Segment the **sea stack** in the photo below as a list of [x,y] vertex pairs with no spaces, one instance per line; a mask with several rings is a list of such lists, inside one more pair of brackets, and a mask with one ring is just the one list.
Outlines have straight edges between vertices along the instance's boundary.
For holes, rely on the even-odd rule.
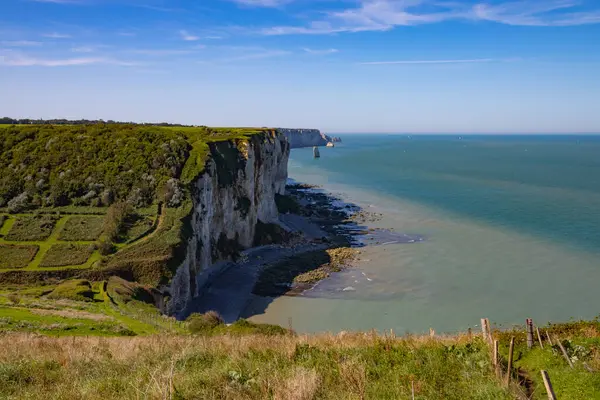
[[320,158],[320,155],[319,150],[317,146],[314,146],[313,149],[313,154],[314,158]]

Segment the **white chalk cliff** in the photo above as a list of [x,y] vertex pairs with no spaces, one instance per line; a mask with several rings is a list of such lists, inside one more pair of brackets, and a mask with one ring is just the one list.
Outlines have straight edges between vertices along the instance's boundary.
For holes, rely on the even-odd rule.
[[328,142],[332,142],[332,138],[316,129],[296,129],[278,128],[277,131],[285,135],[289,142],[290,142],[291,148],[297,148],[319,146],[326,146]]
[[205,171],[197,179],[193,188],[193,212],[191,220],[192,233],[188,241],[185,260],[178,268],[169,288],[171,296],[167,312],[171,314],[178,314],[187,307],[192,299],[197,296],[210,277],[218,262],[228,258],[234,248],[250,248],[253,244],[258,222],[275,224],[278,220],[278,213],[275,201],[275,194],[284,194],[287,177],[287,168],[290,145],[284,134],[277,131],[269,131],[252,137],[247,140],[224,141],[210,144],[210,157],[207,162]]

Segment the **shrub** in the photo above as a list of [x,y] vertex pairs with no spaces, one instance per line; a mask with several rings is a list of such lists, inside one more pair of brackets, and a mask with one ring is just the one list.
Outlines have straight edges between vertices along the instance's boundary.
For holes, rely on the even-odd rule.
[[210,333],[214,329],[219,326],[224,324],[224,321],[218,313],[214,311],[210,311],[203,314],[194,313],[186,320],[188,324],[188,328],[190,332],[195,334],[200,333]]
[[127,217],[131,212],[131,204],[124,202],[115,203],[109,207],[104,221],[103,234],[107,241],[113,242],[117,241],[125,221]]
[[104,240],[103,240],[99,242],[98,247],[99,251],[102,256],[107,256],[112,254],[116,252],[116,248],[112,242]]
[[107,286],[107,291],[111,297],[124,303],[127,303],[134,300],[150,304],[155,304],[154,296],[151,289],[138,283],[128,281],[117,276],[113,276],[109,278]]
[[12,293],[7,296],[7,297],[12,304],[16,305],[20,304],[21,300],[21,299],[16,293]]

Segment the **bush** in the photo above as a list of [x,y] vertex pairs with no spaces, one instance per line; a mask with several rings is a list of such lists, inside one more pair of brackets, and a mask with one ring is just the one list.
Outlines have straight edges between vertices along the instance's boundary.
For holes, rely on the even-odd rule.
[[215,328],[224,324],[224,321],[218,313],[214,311],[210,311],[204,314],[194,313],[186,320],[188,324],[188,328],[190,332],[195,334],[202,333],[209,333]]
[[20,304],[21,300],[21,299],[16,293],[12,293],[7,296],[7,297],[9,301],[11,301],[12,304],[16,305]]
[[130,282],[117,276],[113,276],[109,278],[107,286],[107,291],[111,297],[124,303],[127,303],[133,300],[155,305],[155,299],[151,289],[149,288],[134,282]]
[[118,202],[109,207],[104,221],[103,234],[105,237],[106,241],[115,242],[117,241],[127,217],[131,212],[131,205],[125,202]]
[[101,240],[103,241],[100,241],[98,247],[99,251],[102,256],[107,256],[115,253],[116,249],[116,248],[113,243],[105,240]]

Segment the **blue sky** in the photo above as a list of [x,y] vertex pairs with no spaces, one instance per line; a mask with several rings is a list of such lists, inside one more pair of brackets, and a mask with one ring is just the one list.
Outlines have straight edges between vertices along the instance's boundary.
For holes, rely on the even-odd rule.
[[591,0],[231,0],[0,0],[0,115],[39,118],[92,118],[232,126],[313,127],[332,132],[600,132],[600,1]]

